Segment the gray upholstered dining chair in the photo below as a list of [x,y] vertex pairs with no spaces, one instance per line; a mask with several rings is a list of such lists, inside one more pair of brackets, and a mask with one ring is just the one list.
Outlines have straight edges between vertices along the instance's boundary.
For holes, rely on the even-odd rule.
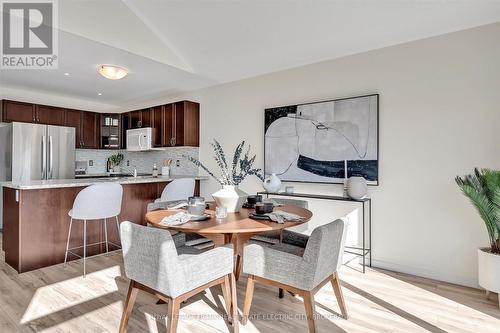
[[221,285],[224,297],[229,320],[236,333],[238,328],[236,292],[235,278],[233,272],[233,249],[224,245],[197,255],[183,253],[182,248],[176,248],[170,233],[161,229],[142,226],[127,221],[121,223],[120,227],[123,253],[125,274],[130,280],[128,292],[120,325],[120,331],[125,333],[138,290],[142,290],[151,293],[168,304],[167,318],[168,317],[167,332],[174,333],[177,329],[180,305],[183,301],[200,292],[215,285]]
[[250,244],[244,248],[243,272],[248,274],[248,280],[243,315],[243,325],[247,322],[252,300],[255,282],[270,285],[288,290],[303,297],[310,332],[316,332],[315,314],[313,297],[315,293],[327,283],[331,281],[343,317],[347,319],[347,311],[337,271],[341,264],[347,226],[345,219],[339,219],[316,228],[308,239],[305,248],[285,243],[281,243],[270,246],[265,246],[257,244]]

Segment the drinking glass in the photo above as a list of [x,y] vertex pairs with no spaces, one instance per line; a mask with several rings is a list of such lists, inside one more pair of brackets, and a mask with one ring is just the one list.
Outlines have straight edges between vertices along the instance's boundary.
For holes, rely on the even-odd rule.
[[226,207],[225,207],[220,206],[216,207],[216,218],[220,219],[228,217],[227,216],[227,211]]

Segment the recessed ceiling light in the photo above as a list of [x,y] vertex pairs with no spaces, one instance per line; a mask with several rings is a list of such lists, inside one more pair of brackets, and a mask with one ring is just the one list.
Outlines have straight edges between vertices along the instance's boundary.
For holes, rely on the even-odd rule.
[[99,92],[98,95],[101,96],[103,94]]
[[65,76],[69,76],[71,74],[67,72],[64,73]]
[[99,65],[97,69],[98,73],[100,74],[107,79],[116,80],[124,78],[128,73],[128,70],[122,67],[114,65]]

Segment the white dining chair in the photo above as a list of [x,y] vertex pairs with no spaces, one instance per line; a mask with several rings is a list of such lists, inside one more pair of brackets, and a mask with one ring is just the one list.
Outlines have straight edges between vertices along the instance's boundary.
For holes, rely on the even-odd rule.
[[195,187],[195,178],[179,178],[181,179],[176,179],[167,184],[164,189],[159,199],[155,200],[155,202],[168,202],[182,200],[186,200],[190,197],[194,195]]
[[[189,197],[194,196],[195,186],[195,178],[180,178],[172,181],[166,185],[159,199],[157,199],[152,203],[147,205],[147,212],[160,209],[168,209],[183,201],[187,201]],[[213,242],[209,239],[196,234],[187,234],[179,233],[175,231],[171,231],[171,235],[177,243],[180,243],[180,237],[184,237],[184,242],[190,246],[194,246],[202,248],[209,248],[214,246]]]
[[[70,222],[64,262],[66,264],[69,252],[83,260],[83,276],[86,277],[86,254],[88,246],[105,243],[106,253],[109,253],[109,243],[121,249],[121,246],[108,240],[107,225],[107,220],[111,218],[115,219],[118,235],[120,234],[119,221],[118,217],[121,212],[123,189],[120,184],[108,182],[89,186],[80,191],[74,201],[72,209],[67,213],[70,217]],[[92,221],[102,221],[104,226],[105,241],[91,244],[87,244],[87,222]],[[83,257],[71,251],[82,247],[69,248],[72,228],[74,221],[83,222]]]

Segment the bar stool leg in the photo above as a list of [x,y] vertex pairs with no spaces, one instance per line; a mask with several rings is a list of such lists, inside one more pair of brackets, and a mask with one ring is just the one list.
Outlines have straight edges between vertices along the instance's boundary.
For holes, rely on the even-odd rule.
[[64,264],[65,266],[67,262],[67,258],[69,247],[70,238],[71,234],[73,218],[70,218],[70,224],[68,234],[66,250],[65,255]]
[[116,223],[118,234],[118,238],[120,242],[120,246],[121,246],[121,242],[120,229],[119,223],[118,216],[114,217],[116,218]]
[[86,237],[87,239],[86,230],[87,222],[88,221],[84,220],[84,233],[83,238],[84,236],[83,253],[83,276],[85,279],[86,275]]
[[105,238],[106,253],[107,255],[109,251],[108,246],[108,242],[107,225],[107,219],[105,219],[103,220],[104,224]]

